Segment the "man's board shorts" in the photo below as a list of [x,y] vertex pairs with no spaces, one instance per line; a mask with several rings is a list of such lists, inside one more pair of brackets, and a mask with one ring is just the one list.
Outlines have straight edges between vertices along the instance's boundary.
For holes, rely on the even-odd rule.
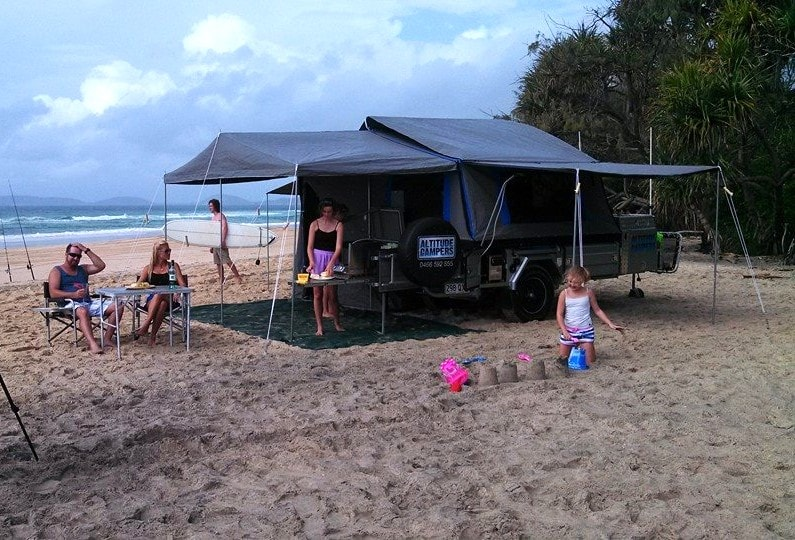
[[583,342],[594,342],[595,338],[595,334],[594,327],[586,328],[587,329],[572,328],[566,327],[572,339],[566,340],[562,334],[559,335],[560,344],[569,346],[573,346]]
[[221,264],[228,264],[232,262],[230,257],[228,248],[213,248],[213,261],[216,265]]
[[72,300],[70,304],[68,301],[66,305],[70,307],[74,305],[75,309],[82,307],[88,309],[89,315],[92,317],[101,317],[107,309],[113,304],[113,300],[109,298],[104,298],[100,304],[100,299],[92,299],[90,302],[86,301],[76,301]]

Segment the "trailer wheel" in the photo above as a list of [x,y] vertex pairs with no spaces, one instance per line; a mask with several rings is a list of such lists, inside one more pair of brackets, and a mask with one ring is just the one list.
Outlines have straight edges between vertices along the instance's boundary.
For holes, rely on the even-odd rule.
[[[457,271],[460,254],[460,240],[457,232],[451,224],[441,219],[429,217],[419,219],[410,223],[404,231],[400,238],[397,250],[397,262],[404,275],[414,283],[421,286],[432,287],[441,285],[448,281]],[[434,259],[421,260],[419,254],[419,242],[422,237],[451,237],[454,241],[455,248],[450,257]]]
[[517,284],[516,290],[504,290],[501,305],[501,309],[505,318],[515,322],[526,322],[532,320],[542,320],[547,316],[554,303],[554,286],[550,274],[540,266],[530,266],[525,269]]

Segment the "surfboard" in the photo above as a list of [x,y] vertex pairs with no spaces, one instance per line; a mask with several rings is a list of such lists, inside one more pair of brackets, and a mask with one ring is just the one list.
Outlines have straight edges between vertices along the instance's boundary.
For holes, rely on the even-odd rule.
[[[220,222],[209,220],[180,219],[168,221],[164,228],[168,239],[190,246],[211,247],[220,247]],[[228,231],[226,245],[230,248],[263,247],[274,241],[276,236],[264,226],[252,224],[228,223]]]

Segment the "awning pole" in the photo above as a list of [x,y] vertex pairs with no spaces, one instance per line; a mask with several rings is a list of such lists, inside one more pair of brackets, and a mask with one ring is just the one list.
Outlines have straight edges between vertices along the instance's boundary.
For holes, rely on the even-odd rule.
[[712,314],[712,323],[715,324],[716,320],[716,305],[717,283],[717,271],[719,247],[718,231],[719,221],[720,180],[720,174],[717,172],[716,177],[715,217],[715,224],[713,234],[713,291]]
[[[293,262],[292,269],[291,305],[290,322],[290,328],[289,341],[293,341],[294,329],[294,322],[295,302],[296,288],[295,277],[297,273],[298,255],[297,256],[299,231],[298,227],[299,219],[298,221],[299,214],[296,207],[293,229],[294,233]],[[294,182],[291,194],[294,198],[298,193],[298,166],[296,163],[294,171]],[[302,186],[304,198],[306,195],[306,185]],[[301,207],[301,214],[303,214],[303,204]]]
[[580,258],[580,265],[584,267],[585,266],[584,259],[584,245],[583,234],[582,211],[582,191],[580,179],[580,172],[577,168],[577,202],[578,200],[577,209],[578,213],[577,217],[579,225],[579,236]]
[[[270,243],[269,206],[269,193],[266,193],[266,232],[268,236],[266,238],[266,264],[267,286],[269,290],[271,286],[270,265]],[[289,215],[288,218],[289,221]]]
[[168,221],[167,216],[167,200],[168,202],[167,193],[167,185],[164,181],[164,238],[168,239],[167,230],[167,226]]
[[[220,323],[222,327],[224,324],[224,290],[225,272],[223,262],[223,258],[219,251],[220,270]],[[221,209],[223,209],[223,180],[219,178],[219,194]],[[221,246],[223,242],[223,225],[219,230],[219,246]]]
[[579,266],[584,266],[583,241],[581,201],[581,195],[580,170],[576,168],[575,185],[574,214],[573,219],[573,238],[572,243],[571,266],[577,266],[577,245],[579,239]]
[[[652,165],[653,163],[653,128],[649,126],[649,164]],[[648,212],[650,215],[653,214],[652,208],[653,206],[653,180],[650,176],[649,181],[649,194],[648,198],[649,202],[649,208]]]

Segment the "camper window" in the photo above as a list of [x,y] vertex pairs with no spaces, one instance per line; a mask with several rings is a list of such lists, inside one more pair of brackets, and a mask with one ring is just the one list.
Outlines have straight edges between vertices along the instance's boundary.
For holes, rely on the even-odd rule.
[[562,220],[561,215],[569,219],[573,211],[573,185],[570,177],[564,178],[559,175],[550,173],[520,175],[509,183],[506,188],[506,202],[510,216],[511,223],[535,223],[558,222]]

